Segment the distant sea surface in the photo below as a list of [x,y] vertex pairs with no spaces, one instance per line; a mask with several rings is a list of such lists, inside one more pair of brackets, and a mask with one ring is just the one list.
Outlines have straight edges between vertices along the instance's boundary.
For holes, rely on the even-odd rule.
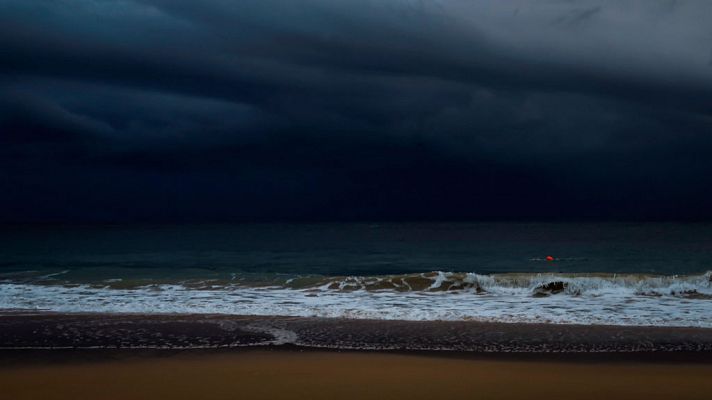
[[129,313],[182,313],[307,316],[418,320],[470,320],[516,322],[712,327],[712,224],[646,223],[331,223],[327,224],[276,224],[116,226],[8,226],[0,228],[0,311],[35,311]]

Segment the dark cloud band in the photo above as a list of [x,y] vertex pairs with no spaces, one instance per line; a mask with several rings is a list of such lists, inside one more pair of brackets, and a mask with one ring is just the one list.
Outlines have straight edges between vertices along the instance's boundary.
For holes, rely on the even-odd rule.
[[[712,45],[712,4],[701,1],[431,1],[186,1],[182,0],[106,1],[81,0],[69,3],[44,1],[7,1],[0,4],[0,192],[11,193],[0,200],[1,220],[102,219],[424,218],[473,218],[574,216],[664,218],[712,216],[712,189],[705,178],[712,170],[709,152],[712,148],[712,72],[709,56]],[[41,199],[53,198],[50,208]]]

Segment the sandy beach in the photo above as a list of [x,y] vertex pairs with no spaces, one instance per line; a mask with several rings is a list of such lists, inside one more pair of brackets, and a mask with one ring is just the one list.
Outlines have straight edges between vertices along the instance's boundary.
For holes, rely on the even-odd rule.
[[581,362],[569,361],[473,359],[424,355],[352,352],[294,351],[249,350],[214,354],[176,354],[166,357],[123,357],[109,361],[57,362],[44,364],[22,364],[0,370],[0,384],[4,398],[17,400],[30,399],[232,399],[237,398],[260,399],[347,399],[378,398],[427,399],[450,398],[519,399],[538,397],[553,399],[708,399],[712,388],[712,363],[615,361]]
[[550,399],[707,399],[712,391],[712,329],[596,326],[429,321],[424,322],[202,315],[110,315],[94,314],[10,313],[0,317],[0,385],[2,397],[15,400],[30,399],[327,399],[396,398],[432,399],[457,397],[495,399],[543,397]]

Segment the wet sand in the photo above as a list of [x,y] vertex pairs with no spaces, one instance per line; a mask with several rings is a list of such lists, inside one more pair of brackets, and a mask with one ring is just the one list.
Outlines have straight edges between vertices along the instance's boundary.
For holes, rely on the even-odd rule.
[[187,353],[155,357],[123,357],[112,360],[40,364],[22,364],[0,367],[0,386],[3,398],[16,400],[31,399],[274,399],[435,399],[458,398],[508,399],[540,398],[555,399],[709,399],[712,392],[712,363],[663,363],[628,361],[591,363],[567,361],[474,359],[430,355],[357,352],[287,351],[247,350],[218,353]]
[[712,354],[712,329],[694,328],[495,323],[471,321],[408,321],[340,319],[296,317],[270,317],[215,315],[71,314],[35,313],[29,314],[0,315],[0,351],[7,349],[192,349],[257,347],[289,345],[304,348],[356,349],[365,350],[453,351],[483,353],[611,353],[697,353],[699,358],[709,359]]

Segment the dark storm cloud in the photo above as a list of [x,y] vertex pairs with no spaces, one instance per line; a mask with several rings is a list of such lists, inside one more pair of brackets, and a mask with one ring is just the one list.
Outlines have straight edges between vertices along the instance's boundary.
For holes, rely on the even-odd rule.
[[386,218],[599,216],[606,217],[712,217],[712,187],[706,177],[712,172],[712,101],[712,5],[705,1],[404,1],[263,0],[259,1],[116,0],[38,1],[0,2],[0,189],[3,220],[86,219]]

